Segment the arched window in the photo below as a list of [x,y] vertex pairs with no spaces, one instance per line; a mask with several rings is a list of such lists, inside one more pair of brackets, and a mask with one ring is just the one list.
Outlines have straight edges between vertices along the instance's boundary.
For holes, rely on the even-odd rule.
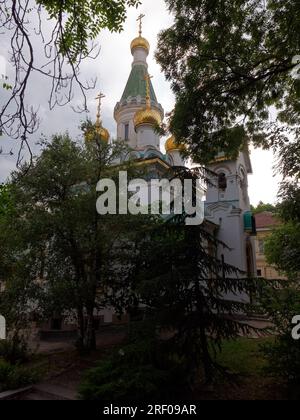
[[127,124],[129,123],[125,124],[125,141],[128,141],[129,139],[129,124]]
[[222,172],[218,176],[218,186],[219,190],[225,191],[227,188],[227,179],[226,174]]

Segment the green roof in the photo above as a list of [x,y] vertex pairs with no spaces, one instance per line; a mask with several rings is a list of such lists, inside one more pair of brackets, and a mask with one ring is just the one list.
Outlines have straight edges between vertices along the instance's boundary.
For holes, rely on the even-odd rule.
[[[147,74],[147,69],[142,65],[135,65],[133,67],[127,83],[126,87],[122,96],[121,101],[125,100],[129,97],[141,96],[142,98],[146,98],[146,84],[145,77]],[[157,100],[152,83],[150,80],[150,92],[151,100],[157,102]]]

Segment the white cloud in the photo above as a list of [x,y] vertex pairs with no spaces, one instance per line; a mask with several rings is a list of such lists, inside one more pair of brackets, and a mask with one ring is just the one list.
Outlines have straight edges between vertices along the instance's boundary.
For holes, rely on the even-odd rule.
[[6,181],[6,180],[8,176],[15,168],[15,160],[9,157],[3,156],[0,155],[0,183]]
[[268,203],[276,203],[278,189],[281,178],[279,174],[275,174],[274,165],[274,156],[272,152],[260,149],[251,149],[251,158],[253,169],[253,175],[250,175],[249,180],[249,192],[252,205],[257,205],[261,201]]
[[4,56],[0,55],[0,80],[3,79],[5,79],[6,73],[6,60]]

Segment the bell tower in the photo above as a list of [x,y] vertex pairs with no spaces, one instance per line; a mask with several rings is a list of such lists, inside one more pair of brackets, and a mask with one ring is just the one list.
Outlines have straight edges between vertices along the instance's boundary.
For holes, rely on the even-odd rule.
[[219,231],[218,239],[228,245],[229,249],[220,246],[219,252],[219,258],[224,260],[226,263],[238,268],[250,276],[256,275],[255,258],[255,248],[254,244],[255,226],[251,212],[250,201],[248,191],[248,176],[253,173],[248,145],[247,145],[240,151],[236,160],[228,158],[224,153],[220,153],[217,157],[207,168],[216,175],[210,177],[211,185],[208,186],[206,204],[206,219],[220,226]]
[[[145,15],[140,15],[137,20],[139,23],[139,35],[131,43],[131,51],[133,58],[132,68],[124,91],[120,101],[116,104],[114,112],[114,117],[117,123],[117,138],[120,140],[125,140],[130,147],[135,150],[139,149],[141,145],[134,121],[135,116],[137,112],[145,109],[147,105],[147,101],[150,100],[151,109],[159,115],[160,122],[164,117],[164,111],[162,107],[158,102],[152,83],[150,78],[148,86],[148,65],[147,60],[150,50],[150,44],[142,35],[142,20]],[[159,137],[155,148],[159,147]]]

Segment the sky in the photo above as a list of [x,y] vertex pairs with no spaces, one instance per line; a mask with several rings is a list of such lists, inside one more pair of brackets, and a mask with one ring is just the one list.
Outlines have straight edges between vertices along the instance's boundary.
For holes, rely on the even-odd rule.
[[[102,107],[102,115],[103,125],[110,131],[112,139],[116,137],[116,124],[113,117],[113,112],[115,105],[120,99],[126,84],[131,68],[132,58],[130,50],[130,42],[137,36],[138,26],[136,19],[140,13],[146,14],[143,25],[143,34],[151,44],[151,50],[148,58],[149,72],[154,77],[152,81],[159,101],[166,112],[170,112],[174,105],[174,97],[169,85],[154,58],[154,54],[157,43],[157,36],[162,29],[166,28],[172,24],[172,17],[167,10],[164,0],[144,0],[138,10],[134,8],[129,9],[123,32],[113,34],[108,31],[103,31],[97,41],[101,49],[98,59],[82,63],[81,70],[81,75],[83,79],[97,78],[97,84],[95,90],[88,92],[89,117],[94,120],[96,113],[96,103],[95,98],[100,91],[106,95]],[[79,126],[86,116],[74,112],[69,105],[49,111],[48,98],[49,86],[41,76],[34,74],[31,78],[27,98],[33,106],[39,107],[39,115],[41,119],[40,128],[30,141],[35,153],[39,153],[39,148],[36,144],[42,134],[48,137],[56,133],[68,132],[76,139],[80,134]],[[274,157],[272,152],[251,149],[251,156],[254,174],[249,176],[249,191],[251,203],[255,205],[260,201],[275,203],[280,179],[273,176]],[[15,167],[16,157],[0,156],[0,182],[4,182]],[[18,151],[18,144],[14,141],[0,137],[0,149]],[[7,57],[8,45],[8,40],[1,35],[0,48],[0,56]],[[80,104],[79,92],[75,92],[72,105]],[[11,74],[11,69],[7,65],[7,74]],[[162,148],[164,143],[162,138]]]

